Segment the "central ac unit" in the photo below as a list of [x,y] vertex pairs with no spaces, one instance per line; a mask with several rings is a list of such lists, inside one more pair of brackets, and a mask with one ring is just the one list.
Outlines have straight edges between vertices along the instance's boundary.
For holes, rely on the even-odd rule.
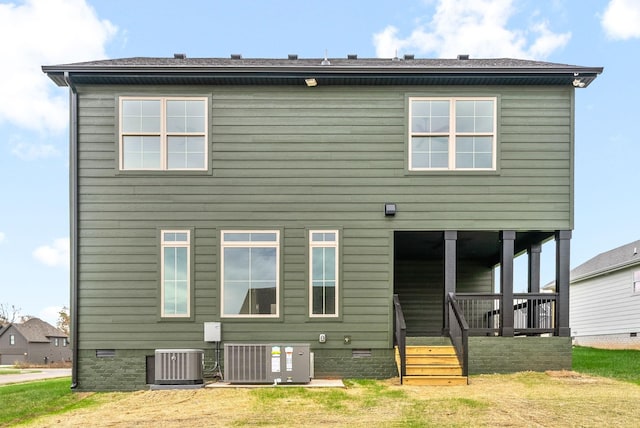
[[155,384],[162,385],[172,385],[203,384],[203,376],[204,351],[199,349],[157,349],[155,352]]
[[309,383],[311,379],[310,356],[310,344],[224,344],[224,379],[230,383]]

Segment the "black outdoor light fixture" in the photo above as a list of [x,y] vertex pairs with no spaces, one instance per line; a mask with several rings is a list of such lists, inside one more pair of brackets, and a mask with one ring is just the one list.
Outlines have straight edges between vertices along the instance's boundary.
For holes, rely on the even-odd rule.
[[385,203],[384,208],[384,212],[385,216],[395,216],[396,212],[396,204],[394,203]]

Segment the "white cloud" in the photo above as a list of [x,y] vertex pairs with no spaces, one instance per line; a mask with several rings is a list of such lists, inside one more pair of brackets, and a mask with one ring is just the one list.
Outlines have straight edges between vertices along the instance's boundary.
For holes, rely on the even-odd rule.
[[624,40],[632,38],[640,38],[640,2],[637,0],[611,0],[608,5],[602,17],[601,23],[608,37],[615,39],[620,39]]
[[516,11],[513,5],[513,0],[438,0],[435,13],[428,24],[417,26],[408,37],[403,38],[398,35],[398,29],[391,25],[373,36],[377,57],[391,57],[405,53],[427,54],[439,57],[454,57],[458,54],[469,54],[474,58],[491,57],[506,57],[543,59],[556,50],[566,45],[571,37],[571,33],[553,33],[548,26],[548,22],[543,20],[532,25],[527,29],[520,30],[508,28],[508,22]]
[[48,266],[55,267],[68,267],[70,262],[70,242],[69,238],[56,239],[51,245],[43,245],[34,250],[32,254],[35,259]]
[[42,72],[40,66],[105,58],[105,45],[117,32],[117,28],[107,20],[100,20],[93,9],[83,0],[26,0],[19,3],[0,3],[0,53],[0,122],[5,121],[24,128],[45,131],[60,131],[66,128],[68,122],[67,101],[67,91],[59,90]]
[[30,143],[21,142],[17,143],[13,143],[11,153],[21,159],[29,161],[43,158],[47,158],[60,156],[60,152],[53,144],[39,143]]

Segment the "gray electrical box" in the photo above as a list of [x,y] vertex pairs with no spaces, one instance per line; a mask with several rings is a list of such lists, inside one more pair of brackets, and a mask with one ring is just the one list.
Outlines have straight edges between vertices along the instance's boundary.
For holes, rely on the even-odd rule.
[[204,342],[221,342],[221,322],[204,322]]

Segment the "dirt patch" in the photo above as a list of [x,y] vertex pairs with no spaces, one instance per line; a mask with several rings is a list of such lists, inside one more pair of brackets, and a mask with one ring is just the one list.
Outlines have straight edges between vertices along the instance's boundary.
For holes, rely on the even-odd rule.
[[141,391],[129,393],[103,393],[92,395],[103,404],[37,420],[30,426],[65,427],[144,427],[205,426],[209,427],[256,426],[339,427],[436,426],[521,426],[544,427],[636,426],[640,413],[640,389],[637,385],[564,371],[541,373],[528,372],[505,375],[489,375],[473,376],[468,386],[434,387],[401,386],[397,378],[379,382],[347,382],[347,387],[321,389],[276,387],[260,389],[212,388],[183,391]]

